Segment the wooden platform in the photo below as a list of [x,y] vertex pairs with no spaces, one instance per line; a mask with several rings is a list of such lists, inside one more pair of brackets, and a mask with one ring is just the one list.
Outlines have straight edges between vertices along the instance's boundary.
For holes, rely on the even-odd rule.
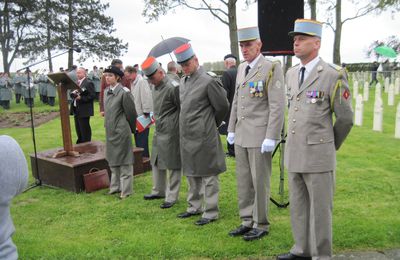
[[[83,174],[88,173],[92,168],[107,169],[109,174],[111,174],[107,161],[105,159],[105,145],[99,141],[95,141],[74,145],[74,151],[79,152],[80,156],[79,157],[67,156],[59,158],[52,158],[52,155],[63,149],[60,148],[39,152],[38,151],[37,156],[39,175],[37,172],[36,167],[36,162],[34,154],[30,154],[32,170],[32,173],[34,177],[41,180],[43,184],[62,188],[76,193],[84,191]],[[149,158],[142,158],[143,148],[133,148],[134,158],[134,175],[140,174],[151,169]]]

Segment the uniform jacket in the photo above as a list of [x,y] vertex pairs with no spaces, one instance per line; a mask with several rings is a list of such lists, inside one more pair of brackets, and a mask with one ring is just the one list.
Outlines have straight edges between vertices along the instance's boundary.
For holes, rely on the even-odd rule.
[[136,128],[136,121],[137,115],[133,98],[128,88],[122,87],[119,83],[111,93],[109,93],[110,88],[108,86],[105,90],[105,98],[104,102],[105,114],[105,119],[104,123],[106,132],[106,159],[108,162],[109,166],[131,165],[134,161],[132,147],[132,134]]
[[[79,92],[81,97],[80,100],[76,100],[76,107],[74,106],[74,102],[71,103],[70,108],[70,114],[81,118],[85,117],[89,117],[94,115],[93,107],[93,103],[95,96],[95,91],[94,84],[89,79],[85,78],[82,82],[80,86]],[[74,97],[72,95],[71,93],[71,97],[74,98]]]
[[131,92],[134,98],[136,111],[139,117],[145,113],[149,113],[153,111],[153,105],[152,96],[151,90],[149,84],[141,75],[137,75],[136,79],[132,82],[131,87]]
[[[100,85],[99,102],[99,104],[100,112],[104,112],[104,104],[105,90],[108,86],[107,86],[105,78],[105,77],[104,73],[101,78]],[[127,88],[130,89],[130,83],[127,77],[123,76],[120,83],[122,86]]]
[[[336,152],[339,148],[349,133],[353,124],[353,113],[351,105],[351,98],[346,75],[342,68],[335,65],[330,65],[326,63],[321,59],[311,72],[307,78],[299,88],[298,84],[299,80],[299,65],[288,70],[286,77],[287,83],[287,92],[289,104],[287,142],[285,154],[285,164],[289,172],[323,172],[335,170],[336,158]],[[336,120],[333,124],[333,114],[335,114]]]
[[229,122],[230,114],[232,106],[232,104],[235,92],[236,81],[237,71],[237,67],[233,66],[224,71],[222,75],[222,84],[224,88],[227,93],[227,98],[229,102],[230,106],[229,108],[229,112],[226,116],[224,120],[225,124],[219,128],[220,135],[221,134],[222,134],[226,135]]
[[180,110],[179,91],[179,83],[166,76],[160,85],[152,88],[153,106],[154,110],[153,113],[155,120],[155,129],[153,137],[151,161],[153,165],[157,165],[159,169],[164,170],[168,169],[173,170],[177,170],[181,168],[181,162],[179,140],[179,114]]
[[217,127],[220,125],[229,109],[229,104],[226,96],[226,92],[223,88],[220,82],[210,76],[201,67],[190,76],[182,77],[180,84],[180,91],[181,111],[179,120],[181,152],[183,175],[196,177],[203,176],[212,176],[226,171],[225,157]]
[[177,74],[171,72],[167,72],[167,76],[172,80],[174,80],[178,82],[179,84],[180,78]]
[[229,123],[228,132],[235,132],[235,144],[248,148],[254,148],[261,147],[263,140],[267,138],[272,139],[279,140],[284,121],[284,116],[285,102],[283,73],[279,63],[272,63],[261,56],[257,63],[249,72],[245,77],[245,69],[248,63],[243,63],[239,65],[236,83],[236,90],[234,98]]

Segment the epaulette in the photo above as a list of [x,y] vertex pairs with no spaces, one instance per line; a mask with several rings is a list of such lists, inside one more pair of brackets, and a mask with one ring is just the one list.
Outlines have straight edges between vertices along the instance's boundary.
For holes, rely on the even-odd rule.
[[130,92],[129,88],[125,87],[123,87],[123,90],[126,92]]
[[329,63],[328,64],[328,65],[337,71],[339,71],[343,69],[342,67],[335,64]]
[[217,74],[211,71],[208,71],[207,74],[212,77],[215,78],[219,77],[218,76]]
[[293,66],[288,69],[288,72],[293,69],[297,68],[300,64],[297,64]]
[[173,80],[172,79],[171,83],[174,87],[178,87],[179,85],[179,83],[177,81]]

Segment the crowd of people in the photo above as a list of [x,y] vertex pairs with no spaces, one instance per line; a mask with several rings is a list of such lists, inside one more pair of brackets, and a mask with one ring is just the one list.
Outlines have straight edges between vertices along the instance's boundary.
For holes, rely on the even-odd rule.
[[[199,58],[190,44],[186,43],[174,50],[174,55],[183,72],[182,78],[176,76],[176,63],[169,64],[167,74],[155,57],[149,57],[141,64],[142,74],[138,68],[127,66],[124,70],[122,60],[114,59],[99,78],[100,113],[104,118],[106,137],[106,158],[111,170],[111,180],[109,194],[117,194],[122,199],[129,197],[133,190],[133,171],[132,134],[134,134],[137,146],[143,146],[145,156],[149,156],[148,143],[148,131],[137,132],[136,120],[140,117],[154,117],[155,123],[151,158],[153,181],[151,192],[143,197],[147,200],[164,199],[160,207],[164,209],[173,207],[178,200],[182,174],[188,179],[187,211],[177,214],[178,218],[200,217],[193,223],[200,226],[207,225],[217,220],[219,216],[219,175],[226,171],[226,156],[235,157],[237,190],[240,225],[226,233],[231,237],[242,237],[246,241],[260,239],[269,233],[271,224],[268,218],[272,153],[280,141],[286,107],[288,107],[288,125],[285,155],[285,165],[288,170],[291,218],[294,245],[288,253],[277,256],[277,259],[332,259],[332,213],[335,178],[336,153],[352,128],[353,114],[346,73],[341,67],[324,62],[319,56],[322,34],[322,24],[314,20],[298,19],[289,35],[293,38],[293,50],[301,64],[291,67],[285,75],[279,62],[272,62],[264,58],[261,52],[261,42],[258,27],[241,28],[237,33],[244,61],[236,68],[236,57],[230,54],[224,57],[226,69],[221,81],[206,72],[199,64]],[[69,75],[80,85],[80,89],[71,93],[71,112],[75,117],[79,142],[90,141],[90,126],[88,118],[93,114],[93,101],[96,97],[95,84],[87,79],[85,69],[78,67],[76,72]],[[228,154],[224,153],[220,134],[226,135]],[[88,106],[86,114],[81,119],[80,112],[83,106]]]

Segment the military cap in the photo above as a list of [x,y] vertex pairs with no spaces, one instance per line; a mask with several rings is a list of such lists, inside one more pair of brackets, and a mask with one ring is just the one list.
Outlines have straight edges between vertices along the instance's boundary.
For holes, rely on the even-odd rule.
[[112,73],[119,76],[121,79],[124,75],[124,72],[120,69],[118,67],[111,65],[107,67],[104,71],[106,73]]
[[258,27],[245,27],[247,28],[242,28],[237,30],[238,40],[239,42],[248,41],[259,39],[260,39],[260,36]]
[[111,63],[111,65],[122,64],[123,64],[122,60],[118,59],[113,59]]
[[236,60],[237,60],[236,56],[235,56],[232,54],[228,54],[224,56],[224,60],[229,59],[227,58],[232,58]]
[[159,62],[153,57],[151,56],[147,58],[141,65],[142,70],[147,77],[151,77],[157,70],[159,66]]
[[189,43],[185,43],[174,50],[174,53],[176,57],[178,63],[182,63],[188,60],[194,56],[195,54],[190,44]]
[[321,38],[322,34],[322,23],[318,21],[309,19],[296,19],[294,27],[294,31],[288,32],[289,36],[294,36],[299,34],[311,36],[315,36]]

